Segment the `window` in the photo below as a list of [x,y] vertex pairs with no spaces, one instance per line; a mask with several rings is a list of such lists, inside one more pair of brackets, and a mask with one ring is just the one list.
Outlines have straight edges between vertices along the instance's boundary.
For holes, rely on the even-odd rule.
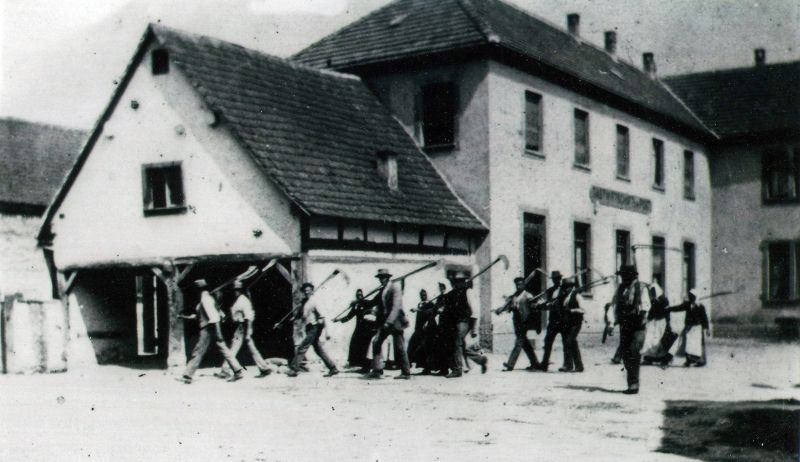
[[186,211],[182,180],[181,163],[170,163],[168,164],[153,164],[143,166],[144,198],[144,216],[178,213],[182,213]]
[[616,130],[616,158],[617,162],[616,173],[617,178],[624,179],[629,179],[630,171],[630,148],[629,129],[626,127],[621,125],[617,125]]
[[447,82],[426,85],[422,87],[421,116],[421,131],[423,144],[426,148],[447,147],[453,147],[456,139],[456,85]]
[[685,149],[684,154],[684,199],[694,199],[695,195],[695,190],[694,192],[695,184],[694,161],[694,152]]
[[663,141],[654,138],[652,141],[653,147],[653,186],[658,189],[663,190],[665,189],[664,151],[664,145]]
[[623,230],[616,230],[616,268],[619,268],[623,265],[632,263],[631,262],[630,232]]
[[[544,270],[546,262],[546,217],[538,215],[523,213],[523,269],[526,276],[538,268]],[[545,281],[543,277],[534,277],[530,282],[526,289],[533,294],[538,294],[545,289]]]
[[695,249],[695,245],[690,242],[685,242],[683,246],[683,285],[684,293],[688,293],[688,291],[696,287]]
[[[574,222],[574,272],[578,273],[590,267],[590,242],[591,228],[589,224]],[[589,270],[579,276],[577,281],[580,286],[584,286],[588,284],[591,276]],[[588,292],[591,290],[587,288],[583,292]]]
[[541,95],[526,91],[525,94],[525,147],[526,151],[531,151],[537,153],[541,153],[542,131]]
[[798,200],[798,172],[800,168],[798,160],[798,154],[800,148],[795,148],[794,151],[787,149],[780,149],[768,151],[762,156],[764,201],[776,203],[783,202],[792,202]]
[[766,244],[765,294],[767,302],[790,302],[800,300],[800,241],[777,241]]
[[586,112],[576,109],[575,108],[574,115],[575,154],[575,164],[579,166],[588,167],[590,162],[589,135],[589,116]]
[[652,241],[652,280],[657,281],[666,294],[666,242],[664,237],[653,236]]
[[169,58],[167,50],[163,49],[154,49],[151,53],[151,66],[153,75],[157,75],[166,74],[169,72]]

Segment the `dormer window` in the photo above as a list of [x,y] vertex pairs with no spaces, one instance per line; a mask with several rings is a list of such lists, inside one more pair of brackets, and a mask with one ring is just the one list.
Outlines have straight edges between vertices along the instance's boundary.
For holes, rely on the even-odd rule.
[[180,162],[160,164],[147,164],[143,166],[143,190],[144,216],[184,213],[186,209],[182,180],[182,172]]
[[167,74],[169,71],[169,56],[167,50],[159,48],[152,50],[151,55],[151,66],[153,75],[158,75]]
[[377,167],[379,175],[385,180],[390,190],[395,191],[399,190],[398,177],[398,172],[397,157],[396,153],[389,151],[380,151],[377,155]]

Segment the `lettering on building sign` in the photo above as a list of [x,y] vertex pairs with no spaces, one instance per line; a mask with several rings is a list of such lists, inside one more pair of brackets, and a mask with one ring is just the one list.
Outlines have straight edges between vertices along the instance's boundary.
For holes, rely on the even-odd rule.
[[652,210],[652,204],[650,200],[640,197],[616,191],[610,190],[595,186],[590,189],[590,200],[594,203],[642,214],[649,215]]

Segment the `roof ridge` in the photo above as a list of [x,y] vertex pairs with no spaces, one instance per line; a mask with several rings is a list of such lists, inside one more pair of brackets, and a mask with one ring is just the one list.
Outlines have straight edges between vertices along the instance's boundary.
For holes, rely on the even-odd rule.
[[290,59],[277,56],[233,42],[206,35],[196,33],[160,24],[151,23],[147,26],[151,28],[157,37],[160,29],[164,32],[173,34],[198,41],[202,40],[218,46],[229,46],[239,48],[245,53],[253,57],[264,59],[300,70],[330,76],[347,80],[362,81],[359,76],[352,74],[344,73],[329,69],[323,69],[310,66]]
[[456,0],[457,4],[472,22],[480,34],[490,43],[500,43],[500,37],[492,29],[490,24],[479,15],[471,1],[472,0]]
[[761,66],[754,66],[754,65],[738,67],[715,69],[697,72],[692,72],[680,74],[676,74],[664,77],[666,79],[674,79],[687,77],[702,76],[720,74],[730,74],[738,72],[742,72],[756,70],[760,70],[779,67],[786,67],[794,65],[800,65],[800,60],[795,60],[789,61],[765,64]]
[[69,127],[48,122],[43,122],[33,121],[12,116],[8,116],[4,117],[0,117],[0,122],[19,122],[21,123],[54,129],[66,132],[75,132],[85,134],[89,130],[75,127]]

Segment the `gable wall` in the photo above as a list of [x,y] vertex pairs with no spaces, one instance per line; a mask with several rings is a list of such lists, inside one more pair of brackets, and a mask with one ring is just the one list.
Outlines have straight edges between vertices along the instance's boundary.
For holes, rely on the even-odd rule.
[[[292,253],[300,251],[299,219],[293,215],[289,200],[260,172],[250,156],[235,143],[223,125],[211,128],[212,114],[173,62],[169,74],[155,76],[150,73],[149,52],[138,67],[114,113],[106,123],[102,134],[53,220],[55,260],[59,267],[201,255],[247,253]],[[182,161],[184,192],[188,210],[185,214],[144,217],[143,212],[142,164]],[[131,106],[134,100],[139,104],[136,110]]]

